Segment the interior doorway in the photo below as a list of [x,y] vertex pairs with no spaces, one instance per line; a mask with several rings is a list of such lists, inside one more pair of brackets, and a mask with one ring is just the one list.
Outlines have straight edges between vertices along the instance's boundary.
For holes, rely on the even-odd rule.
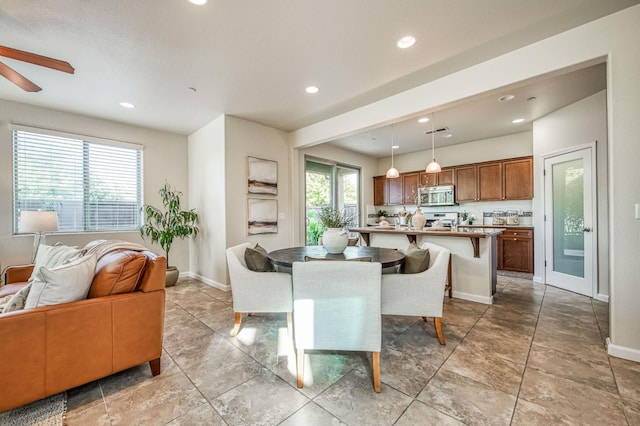
[[547,284],[591,297],[597,296],[597,266],[595,250],[597,243],[597,216],[596,211],[597,201],[595,177],[595,146],[583,146],[570,151],[546,157],[544,161],[545,249],[545,275]]

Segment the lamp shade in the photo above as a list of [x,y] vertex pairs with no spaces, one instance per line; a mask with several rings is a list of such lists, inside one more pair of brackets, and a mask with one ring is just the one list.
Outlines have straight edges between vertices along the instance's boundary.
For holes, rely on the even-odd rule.
[[58,219],[56,211],[21,211],[19,222],[19,232],[24,233],[36,233],[52,231],[58,231]]

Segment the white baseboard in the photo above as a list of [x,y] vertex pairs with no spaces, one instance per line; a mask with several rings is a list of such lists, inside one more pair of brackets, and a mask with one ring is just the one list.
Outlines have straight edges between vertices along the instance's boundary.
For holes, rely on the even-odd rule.
[[624,359],[636,362],[640,362],[640,350],[617,345],[611,343],[610,338],[606,338],[608,354],[615,357]]
[[609,295],[601,294],[597,294],[594,298],[594,299],[607,303],[609,302]]
[[208,285],[223,291],[231,291],[230,285],[226,285],[194,273],[190,272],[183,272],[185,273],[180,273],[180,277],[186,277],[196,279]]
[[544,284],[544,280],[541,277],[537,276],[533,276],[533,279],[532,279],[534,283],[543,284]]
[[466,293],[453,290],[451,295],[455,298],[466,300],[470,301],[489,305],[493,304],[493,296],[488,297],[475,295],[475,294]]

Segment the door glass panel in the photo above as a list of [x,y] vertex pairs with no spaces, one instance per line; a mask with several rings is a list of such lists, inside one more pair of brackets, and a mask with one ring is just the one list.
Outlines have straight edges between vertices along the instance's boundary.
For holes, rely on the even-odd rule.
[[306,245],[317,245],[319,239],[324,231],[318,222],[317,215],[321,208],[329,206],[346,212],[346,214],[353,218],[349,226],[359,226],[359,169],[307,159],[305,163]]
[[553,203],[553,271],[583,278],[585,274],[584,243],[584,167],[582,158],[566,162],[554,164],[552,168]]

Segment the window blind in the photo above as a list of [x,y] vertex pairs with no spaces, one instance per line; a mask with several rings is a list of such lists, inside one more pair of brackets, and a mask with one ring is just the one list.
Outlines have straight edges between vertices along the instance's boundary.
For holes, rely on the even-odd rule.
[[142,147],[115,142],[111,145],[103,140],[96,142],[74,135],[67,136],[56,132],[39,132],[14,129],[13,134],[13,146],[14,232],[18,234],[18,219],[22,210],[53,210],[57,212],[60,232],[107,231],[138,230],[141,224],[142,188]]

